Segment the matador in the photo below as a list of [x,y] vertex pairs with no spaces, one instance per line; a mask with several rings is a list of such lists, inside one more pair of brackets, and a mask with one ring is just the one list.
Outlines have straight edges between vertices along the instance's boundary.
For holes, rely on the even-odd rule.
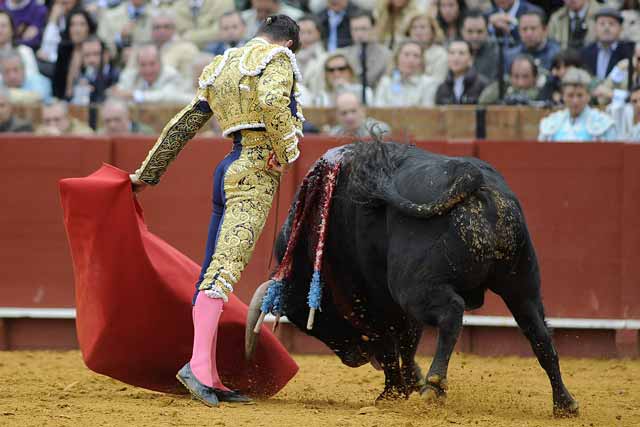
[[194,343],[191,360],[178,372],[177,378],[197,399],[210,406],[217,406],[219,402],[247,402],[249,398],[224,386],[219,377],[216,365],[216,346],[218,323],[223,307],[249,260],[266,221],[283,169],[299,157],[298,137],[302,135],[303,114],[297,101],[298,91],[297,84],[301,79],[294,53],[299,44],[299,29],[295,21],[283,14],[267,17],[255,38],[240,48],[232,48],[215,58],[202,72],[196,97],[166,125],[157,141],[140,167],[131,177],[133,187],[136,192],[149,185],[156,185],[167,168],[185,145],[213,114],[225,136],[233,139],[233,150],[217,165],[213,180],[213,209],[204,259],[193,302]]

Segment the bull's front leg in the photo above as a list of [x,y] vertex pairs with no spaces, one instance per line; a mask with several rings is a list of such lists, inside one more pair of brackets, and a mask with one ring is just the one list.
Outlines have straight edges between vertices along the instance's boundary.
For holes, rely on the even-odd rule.
[[402,362],[401,370],[405,386],[409,394],[415,392],[420,392],[425,384],[423,375],[419,366],[415,361],[415,356],[422,333],[422,327],[418,324],[414,325],[410,325],[406,332],[402,333],[400,339],[400,346],[399,351]]
[[375,354],[376,359],[383,369],[385,376],[385,387],[383,391],[376,400],[376,403],[383,401],[402,399],[408,399],[409,393],[405,385],[400,365],[399,355],[395,341],[392,337],[385,337],[376,349]]

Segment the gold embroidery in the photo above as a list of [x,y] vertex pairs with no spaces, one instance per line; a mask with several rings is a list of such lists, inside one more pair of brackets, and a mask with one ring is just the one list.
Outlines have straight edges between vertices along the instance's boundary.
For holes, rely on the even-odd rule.
[[279,174],[266,169],[266,163],[270,150],[267,145],[249,147],[243,147],[239,158],[229,166],[224,178],[224,188],[226,200],[223,221],[220,229],[214,254],[202,281],[199,286],[200,290],[214,289],[216,294],[222,293],[226,295],[233,291],[233,286],[240,278],[242,272],[249,261],[267,218],[279,181]]
[[200,100],[196,97],[191,103],[182,110],[166,125],[154,146],[141,166],[136,172],[137,178],[146,183],[153,185],[157,184],[170,163],[174,160],[186,144],[207,121],[211,117],[212,113],[199,110],[196,106]]

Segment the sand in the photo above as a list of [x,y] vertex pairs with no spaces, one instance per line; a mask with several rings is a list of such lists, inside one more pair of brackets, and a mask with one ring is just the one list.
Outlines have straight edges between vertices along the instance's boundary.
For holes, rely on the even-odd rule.
[[[250,426],[364,426],[371,427],[394,426],[407,427],[416,426],[536,426],[591,427],[640,426],[640,360],[604,360],[562,359],[561,364],[566,384],[580,404],[580,417],[571,419],[553,419],[551,393],[546,376],[533,358],[488,358],[459,354],[453,355],[449,376],[449,394],[444,404],[427,404],[416,393],[408,400],[374,407],[374,398],[382,391],[383,375],[369,366],[353,369],[342,365],[335,356],[294,356],[300,365],[299,374],[275,397],[248,405],[223,404],[220,408],[208,408],[187,396],[166,395],[137,388],[91,372],[84,366],[79,352],[0,352],[0,426]],[[430,359],[419,358],[424,372]]]

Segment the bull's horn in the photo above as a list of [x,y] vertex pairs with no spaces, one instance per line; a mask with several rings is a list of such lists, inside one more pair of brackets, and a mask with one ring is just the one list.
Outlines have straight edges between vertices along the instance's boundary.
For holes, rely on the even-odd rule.
[[269,286],[273,282],[270,280],[260,285],[256,290],[250,302],[247,313],[247,317],[245,333],[245,356],[247,360],[251,360],[254,354],[261,323],[264,318],[265,313],[262,313],[261,308],[264,296]]
[[310,308],[308,317],[307,326],[307,330],[312,330],[314,322],[315,317],[315,313],[316,309],[314,308]]

